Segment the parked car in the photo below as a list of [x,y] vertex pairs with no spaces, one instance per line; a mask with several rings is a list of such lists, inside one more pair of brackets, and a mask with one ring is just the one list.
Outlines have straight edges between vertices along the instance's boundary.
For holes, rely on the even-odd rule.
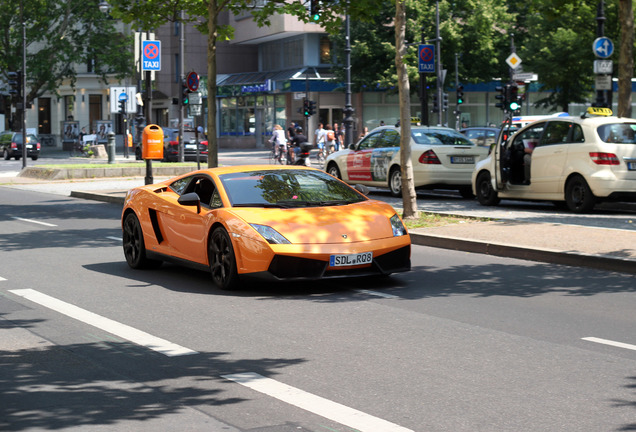
[[[412,126],[411,131],[411,158],[413,166],[414,182],[416,189],[451,189],[458,190],[464,198],[473,197],[471,186],[471,174],[476,163],[487,156],[488,148],[478,146],[461,134],[453,129],[441,127]],[[402,185],[400,161],[400,129],[392,126],[384,126],[375,129],[350,148],[333,153],[326,158],[324,168],[330,174],[350,184],[360,184],[384,188],[388,187],[393,196],[400,196]]]
[[128,191],[122,212],[123,248],[125,258],[131,268],[153,267],[164,261],[172,261],[210,272],[215,285],[222,289],[238,288],[242,280],[250,277],[275,281],[292,280],[298,281],[388,274],[410,270],[411,239],[396,211],[387,203],[367,198],[363,193],[317,169],[301,166],[280,166],[252,165],[214,168],[196,171],[157,184],[138,187]]
[[460,133],[464,134],[464,135],[478,146],[489,147],[496,142],[500,129],[493,127],[468,127],[460,130]]
[[[172,128],[163,128],[164,136],[164,160],[170,162],[174,162],[178,161],[178,138],[179,130]],[[185,130],[183,134],[184,148],[184,161],[197,161],[197,146],[195,132],[191,130]],[[206,162],[208,154],[208,140],[203,140],[198,143],[199,159],[202,162]]]
[[533,122],[518,131],[507,140],[498,143],[488,158],[478,163],[472,177],[473,189],[481,205],[497,205],[501,199],[549,200],[559,205],[565,203],[570,210],[577,213],[590,212],[598,201],[612,201],[636,200],[636,119],[612,117],[610,109],[589,108],[584,116],[552,117],[542,121]]
[[[5,160],[10,160],[12,157],[18,160],[22,157],[23,153],[22,145],[23,141],[23,136],[22,132],[5,131],[0,133],[0,150]],[[37,160],[40,154],[41,149],[41,145],[37,137],[32,134],[27,134],[26,138],[27,144],[26,148],[27,150],[27,156],[33,160]]]

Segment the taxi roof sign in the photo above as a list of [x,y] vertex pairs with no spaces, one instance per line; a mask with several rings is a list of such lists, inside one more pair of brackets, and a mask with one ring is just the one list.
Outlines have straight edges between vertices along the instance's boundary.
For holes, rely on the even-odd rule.
[[590,115],[603,116],[612,116],[613,114],[612,110],[610,108],[600,107],[588,107],[586,113]]

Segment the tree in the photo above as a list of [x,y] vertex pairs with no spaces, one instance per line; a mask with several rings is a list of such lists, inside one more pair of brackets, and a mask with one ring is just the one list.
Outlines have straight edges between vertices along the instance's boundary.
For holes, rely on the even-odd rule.
[[632,117],[632,82],[634,63],[633,53],[634,43],[634,16],[632,0],[619,0],[619,14],[621,34],[619,59],[618,82],[618,110],[617,115],[621,117]]
[[410,101],[410,87],[407,66],[404,60],[407,50],[405,38],[406,19],[405,4],[405,0],[396,0],[395,33],[395,44],[396,48],[395,63],[398,76],[398,81],[400,108],[400,134],[401,138],[400,147],[400,153],[401,175],[402,180],[403,214],[403,218],[417,218],[419,214],[417,207],[416,195],[413,178],[413,170],[411,158],[411,148],[410,144],[411,134],[411,129],[410,120],[411,116]]
[[[107,82],[109,75],[121,79],[130,74],[133,68],[132,39],[115,30],[114,22],[98,10],[98,0],[23,0],[26,28],[27,52],[26,67],[27,93],[26,98],[28,103],[48,92],[56,94],[61,84],[68,83],[73,87],[77,74],[77,65],[91,64],[94,72],[100,75],[103,82]],[[21,69],[22,61],[22,25],[20,21],[19,1],[0,3],[0,26],[3,30],[0,39],[0,68],[5,78],[7,72]],[[130,57],[121,54],[130,52]]]

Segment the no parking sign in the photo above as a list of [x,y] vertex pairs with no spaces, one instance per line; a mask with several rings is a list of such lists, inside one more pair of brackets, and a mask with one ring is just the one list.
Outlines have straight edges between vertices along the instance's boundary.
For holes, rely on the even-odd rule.
[[431,44],[421,44],[418,49],[419,69],[419,73],[435,73],[435,46]]
[[154,40],[147,40],[142,42],[142,71],[161,71],[161,42]]

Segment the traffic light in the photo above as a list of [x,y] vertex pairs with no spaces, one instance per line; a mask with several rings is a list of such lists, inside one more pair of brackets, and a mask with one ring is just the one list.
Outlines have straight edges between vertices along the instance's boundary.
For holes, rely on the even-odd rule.
[[520,100],[518,94],[518,86],[515,84],[510,84],[509,87],[508,106],[510,111],[512,112],[516,111],[521,108]]
[[127,100],[119,100],[119,110],[120,114],[124,115],[126,114],[126,110]]
[[443,93],[442,96],[442,105],[443,111],[447,111],[448,109],[448,93]]
[[463,93],[464,87],[461,85],[457,87],[456,93],[457,101],[457,105],[460,105],[464,103],[464,91]]
[[310,116],[316,114],[316,102],[314,101],[308,101],[308,110],[307,108],[308,116]]
[[494,105],[506,112],[508,105],[507,95],[508,97],[508,85],[504,86],[498,86],[497,85],[496,90],[499,94],[498,93],[494,98],[500,101]]
[[10,88],[9,92],[12,98],[19,100],[22,96],[22,70],[17,72],[8,72],[8,81]]
[[303,114],[305,117],[309,117],[310,115],[309,105],[309,101],[307,99],[303,99]]
[[188,105],[189,103],[189,95],[190,91],[188,87],[185,83],[182,83],[182,93],[181,95],[182,105]]
[[320,1],[318,0],[310,0],[310,21],[313,22],[317,22],[320,20],[321,8]]
[[433,93],[432,102],[432,112],[435,113],[439,112],[438,107],[438,97],[437,92],[435,92]]

